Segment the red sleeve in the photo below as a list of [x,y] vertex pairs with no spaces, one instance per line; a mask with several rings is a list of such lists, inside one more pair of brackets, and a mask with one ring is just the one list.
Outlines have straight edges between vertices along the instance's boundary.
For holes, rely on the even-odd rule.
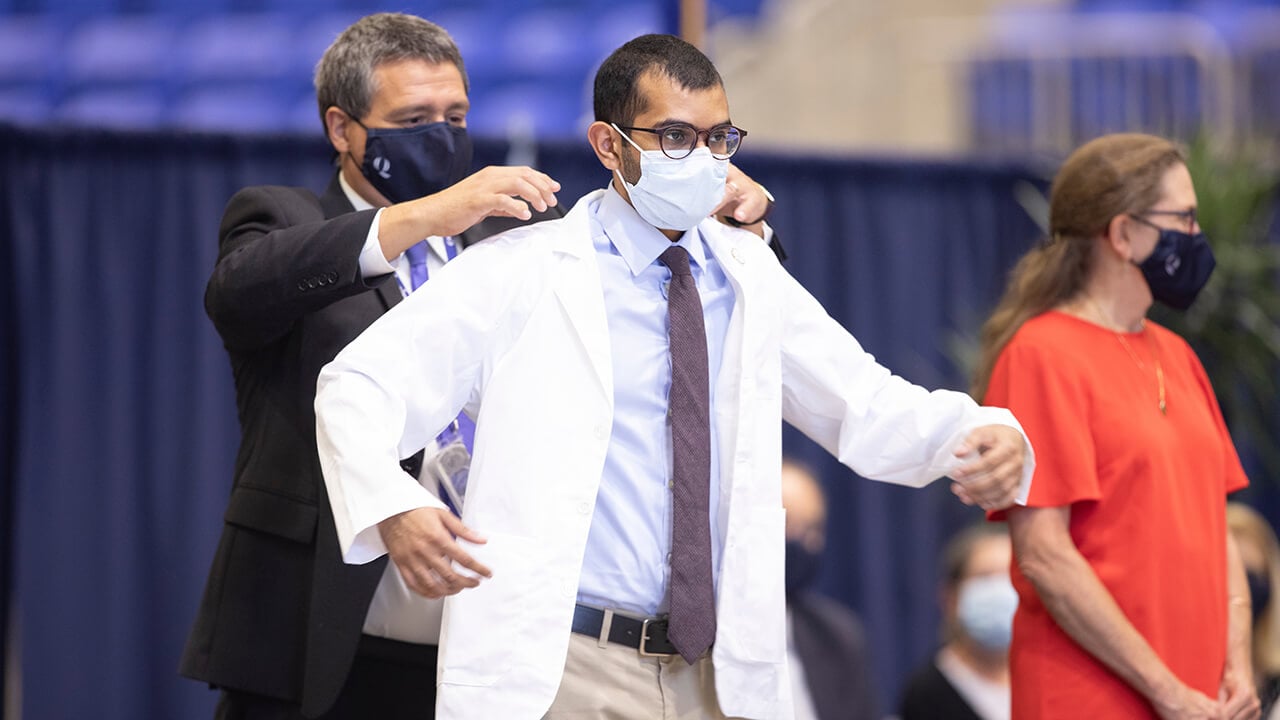
[[1197,382],[1209,407],[1222,444],[1224,460],[1223,485],[1223,493],[1231,493],[1247,487],[1249,483],[1240,461],[1233,441],[1228,430],[1213,388],[1205,371],[1197,356],[1186,342],[1178,338]]
[[[1027,503],[1028,507],[1060,507],[1083,501],[1098,500],[1101,495],[1096,466],[1095,446],[1090,431],[1090,385],[1089,368],[1077,365],[1076,356],[1044,343],[1026,339],[1019,333],[1002,352],[996,363],[984,404],[1009,408],[1022,425],[1035,452],[1036,466]],[[991,519],[1002,519],[1001,514],[993,514]]]

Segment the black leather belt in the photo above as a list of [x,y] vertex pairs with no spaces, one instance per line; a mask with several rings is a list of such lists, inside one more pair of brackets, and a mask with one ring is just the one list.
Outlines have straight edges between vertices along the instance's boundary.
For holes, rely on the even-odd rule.
[[[642,619],[613,613],[608,631],[607,641],[637,649],[643,656],[664,656],[678,653],[667,637],[668,621],[667,617]],[[604,610],[580,604],[576,604],[572,627],[573,632],[593,637],[600,638],[606,614]]]

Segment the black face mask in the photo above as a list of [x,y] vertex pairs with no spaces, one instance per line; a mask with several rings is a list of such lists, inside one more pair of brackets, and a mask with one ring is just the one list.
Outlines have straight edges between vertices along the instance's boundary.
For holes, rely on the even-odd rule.
[[472,157],[472,144],[464,128],[445,122],[441,122],[408,128],[366,128],[367,136],[361,172],[378,191],[392,203],[404,202],[438,192],[461,180],[469,173]]
[[1270,581],[1267,574],[1251,571],[1246,571],[1247,579],[1250,594],[1252,618],[1255,624],[1267,608],[1270,601],[1271,593]]
[[787,539],[785,546],[785,591],[788,598],[808,589],[817,578],[820,569],[821,553],[816,553],[807,549],[800,540]]
[[1145,260],[1138,264],[1155,299],[1175,309],[1186,310],[1194,301],[1200,291],[1207,282],[1216,264],[1212,251],[1203,233],[1192,234],[1159,227],[1141,218],[1134,218],[1159,230],[1159,239],[1151,255]]

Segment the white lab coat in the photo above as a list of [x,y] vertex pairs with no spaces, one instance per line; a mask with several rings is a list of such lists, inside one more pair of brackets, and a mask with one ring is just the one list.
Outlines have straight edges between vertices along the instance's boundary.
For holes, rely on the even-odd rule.
[[[494,577],[447,599],[439,659],[438,718],[541,718],[555,697],[565,661],[580,569],[611,428],[613,385],[609,336],[589,211],[605,190],[584,197],[566,217],[514,230],[471,248],[359,336],[321,373],[316,401],[320,454],[341,545],[347,562],[367,562],[385,552],[375,524],[398,511],[440,504],[400,470],[397,460],[426,445],[465,406],[478,422],[463,521],[489,541],[469,549]],[[784,515],[780,500],[781,422],[785,418],[863,476],[921,487],[954,467],[953,449],[970,429],[995,422],[1019,427],[1009,411],[979,407],[963,393],[924,390],[892,375],[860,347],[780,265],[760,238],[707,219],[699,227],[736,292],[716,393],[723,557],[717,590],[718,629],[713,650],[718,700],[726,715],[772,719],[792,716],[786,659],[783,581]],[[1026,498],[1033,462],[1027,462],[1021,497]]]

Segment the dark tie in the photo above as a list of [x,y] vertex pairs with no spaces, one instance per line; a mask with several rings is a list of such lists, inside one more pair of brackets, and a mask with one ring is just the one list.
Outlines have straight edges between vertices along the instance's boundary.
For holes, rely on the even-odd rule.
[[427,281],[428,277],[427,259],[428,249],[428,243],[424,240],[406,249],[405,256],[409,260],[410,270],[411,290],[415,290]]
[[673,244],[659,258],[671,270],[672,276],[668,292],[669,336],[672,376],[669,399],[673,460],[673,527],[670,590],[669,640],[690,665],[709,648],[715,638],[716,624],[712,572],[709,509],[710,479],[709,366],[703,311],[686,250]]

